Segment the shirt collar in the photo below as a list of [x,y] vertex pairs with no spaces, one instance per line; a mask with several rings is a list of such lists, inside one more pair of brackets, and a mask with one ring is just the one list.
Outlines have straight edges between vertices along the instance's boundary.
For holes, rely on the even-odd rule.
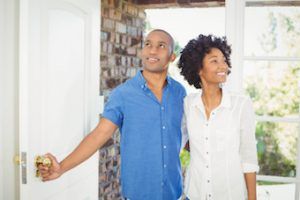
[[[142,70],[139,70],[135,77],[135,79],[140,87],[143,89],[146,89],[147,87],[147,83],[143,75],[142,74]],[[169,76],[166,77],[167,83],[167,85],[172,85],[172,78]]]
[[[222,107],[226,108],[230,108],[231,104],[231,100],[230,95],[225,89],[222,89],[222,99],[220,105],[219,104],[218,108]],[[195,106],[199,108],[203,108],[204,106],[203,102],[201,98],[202,92],[202,90],[200,90],[194,97],[192,100],[191,104],[194,106]]]

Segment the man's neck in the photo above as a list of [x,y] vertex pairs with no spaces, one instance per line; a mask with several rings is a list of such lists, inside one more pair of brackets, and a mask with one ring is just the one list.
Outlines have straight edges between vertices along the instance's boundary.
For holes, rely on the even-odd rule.
[[149,88],[152,89],[158,90],[162,90],[166,84],[167,71],[162,71],[164,72],[158,73],[150,72],[144,69],[142,73],[146,81]]

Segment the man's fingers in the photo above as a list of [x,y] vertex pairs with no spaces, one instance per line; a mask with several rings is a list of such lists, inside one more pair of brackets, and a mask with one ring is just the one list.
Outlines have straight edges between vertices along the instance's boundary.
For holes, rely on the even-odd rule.
[[48,171],[49,169],[50,168],[44,165],[39,165],[38,168],[40,171]]
[[48,153],[44,155],[46,156],[45,157],[49,158],[50,160],[51,158],[52,163],[55,162],[57,163],[57,160],[56,159],[52,154]]

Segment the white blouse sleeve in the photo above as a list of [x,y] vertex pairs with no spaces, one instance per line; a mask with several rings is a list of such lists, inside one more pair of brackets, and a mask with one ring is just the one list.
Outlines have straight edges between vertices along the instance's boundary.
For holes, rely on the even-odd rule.
[[252,102],[250,98],[246,98],[242,104],[241,108],[240,119],[240,126],[241,130],[240,141],[240,154],[242,163],[243,173],[258,172],[259,168],[257,158],[257,151],[255,133],[255,116],[253,107]]
[[182,141],[181,144],[181,151],[184,148],[188,140],[188,132],[187,130],[186,115],[187,108],[186,103],[187,99],[185,96],[184,103],[184,109],[181,125],[182,140],[180,141]]

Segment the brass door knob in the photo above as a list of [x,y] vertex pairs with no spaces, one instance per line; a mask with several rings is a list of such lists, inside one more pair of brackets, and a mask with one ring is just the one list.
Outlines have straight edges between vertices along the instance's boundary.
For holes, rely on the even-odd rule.
[[44,156],[37,156],[35,159],[35,165],[37,169],[36,170],[36,177],[40,177],[40,173],[38,169],[38,166],[41,165],[41,164],[46,166],[49,167],[52,165],[52,161],[48,158]]

